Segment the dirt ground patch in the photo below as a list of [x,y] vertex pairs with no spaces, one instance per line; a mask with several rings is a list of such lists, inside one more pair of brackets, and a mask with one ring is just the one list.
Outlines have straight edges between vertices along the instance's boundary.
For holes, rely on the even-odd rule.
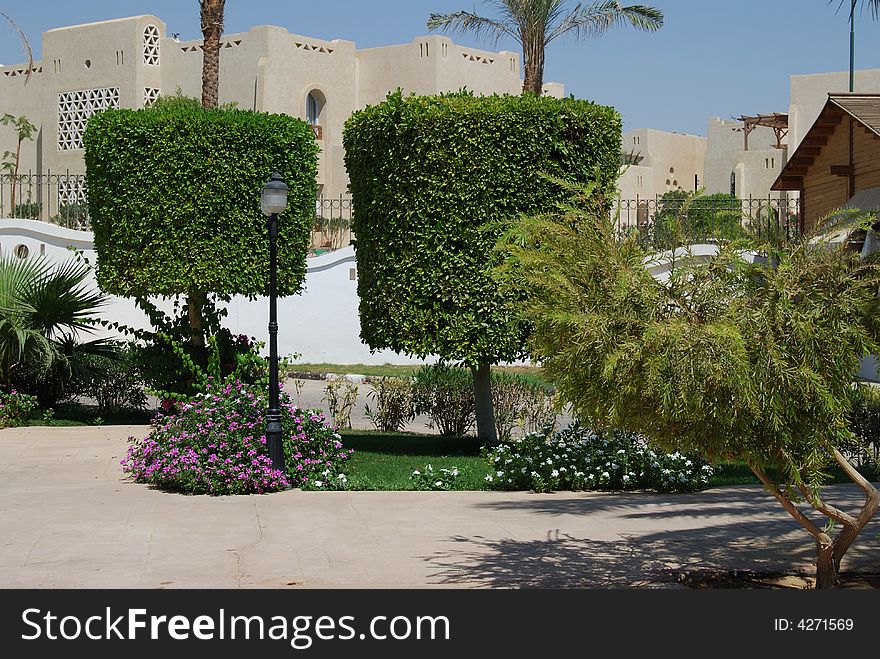
[[[697,571],[699,572],[683,573],[678,576],[678,582],[692,589],[777,589],[800,590],[814,589],[815,577],[805,574],[790,574],[770,572],[735,571]],[[843,572],[840,576],[840,589],[880,589],[880,573],[849,573]]]

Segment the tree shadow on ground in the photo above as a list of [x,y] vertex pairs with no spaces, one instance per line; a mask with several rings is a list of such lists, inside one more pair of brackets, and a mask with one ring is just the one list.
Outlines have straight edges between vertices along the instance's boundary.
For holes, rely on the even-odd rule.
[[[435,570],[430,581],[443,585],[465,584],[499,588],[563,588],[674,587],[686,574],[752,572],[812,575],[816,549],[811,537],[792,520],[771,497],[756,499],[754,490],[736,489],[681,495],[668,509],[655,514],[638,510],[646,504],[646,494],[589,496],[582,499],[559,499],[543,496],[527,500],[510,500],[477,505],[481,508],[502,510],[526,510],[552,518],[554,526],[566,527],[564,516],[603,512],[602,526],[613,526],[615,516],[631,519],[640,517],[706,519],[698,528],[644,533],[620,533],[616,540],[577,537],[559,528],[552,528],[542,540],[452,536],[449,548],[425,559]],[[862,533],[843,561],[843,571],[877,572],[880,567],[880,520],[875,519]],[[845,489],[833,494],[845,502],[858,503],[858,492]],[[727,517],[711,524],[712,514]]]

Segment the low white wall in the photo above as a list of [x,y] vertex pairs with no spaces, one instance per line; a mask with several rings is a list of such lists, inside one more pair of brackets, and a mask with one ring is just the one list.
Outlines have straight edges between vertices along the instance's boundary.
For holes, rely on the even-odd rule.
[[[300,353],[299,361],[344,364],[410,364],[418,361],[390,351],[381,351],[374,354],[361,342],[358,309],[357,282],[352,277],[352,270],[357,271],[353,247],[347,248],[308,260],[305,289],[300,295],[279,299],[279,352],[282,356]],[[72,258],[70,247],[80,251],[91,264],[96,262],[92,232],[76,231],[33,220],[1,219],[0,224],[0,254],[13,253],[22,244],[32,256],[43,254],[49,259],[59,262]],[[253,301],[236,297],[230,304],[226,324],[233,332],[253,336],[262,341],[268,341],[268,301],[265,297]],[[112,297],[110,304],[101,311],[100,316],[107,320],[142,329],[149,326],[146,315],[129,299]],[[159,305],[169,309],[171,305]]]

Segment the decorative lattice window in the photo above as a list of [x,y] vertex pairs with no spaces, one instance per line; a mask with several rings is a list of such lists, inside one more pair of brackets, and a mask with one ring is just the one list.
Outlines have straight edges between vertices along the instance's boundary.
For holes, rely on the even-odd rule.
[[93,114],[111,108],[119,108],[119,87],[63,92],[58,94],[58,151],[74,150],[83,148],[82,138],[86,123]]
[[158,98],[160,94],[160,89],[156,88],[144,88],[144,107],[148,107],[152,105]]
[[160,33],[158,27],[151,24],[144,27],[143,47],[144,65],[159,66],[159,53]]
[[85,177],[79,176],[70,176],[66,177],[60,177],[58,181],[58,208],[70,204],[78,204],[86,202],[86,182]]

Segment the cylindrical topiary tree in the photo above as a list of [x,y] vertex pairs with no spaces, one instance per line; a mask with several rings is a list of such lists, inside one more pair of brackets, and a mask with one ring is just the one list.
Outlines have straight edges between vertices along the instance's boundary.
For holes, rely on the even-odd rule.
[[493,247],[504,224],[523,214],[553,209],[566,195],[543,174],[583,183],[595,182],[600,190],[611,190],[618,176],[622,121],[614,109],[579,100],[516,96],[475,97],[468,92],[434,97],[404,97],[398,90],[383,103],[352,114],[344,129],[345,160],[351,182],[362,339],[373,349],[389,349],[422,357],[433,354],[468,365],[474,374],[478,433],[485,441],[494,441],[489,365],[523,357],[528,327],[517,311],[518,293],[500,291],[489,274],[493,263]]
[[286,116],[235,110],[204,110],[194,99],[174,98],[143,110],[108,110],[90,118],[84,137],[89,209],[95,239],[98,284],[104,291],[121,296],[174,295],[198,291],[256,296],[266,294],[268,286],[268,243],[265,218],[260,210],[260,191],[274,170],[280,173],[290,189],[288,209],[279,220],[278,290],[283,295],[297,294],[302,285],[316,194],[317,148],[312,130],[305,121]]

